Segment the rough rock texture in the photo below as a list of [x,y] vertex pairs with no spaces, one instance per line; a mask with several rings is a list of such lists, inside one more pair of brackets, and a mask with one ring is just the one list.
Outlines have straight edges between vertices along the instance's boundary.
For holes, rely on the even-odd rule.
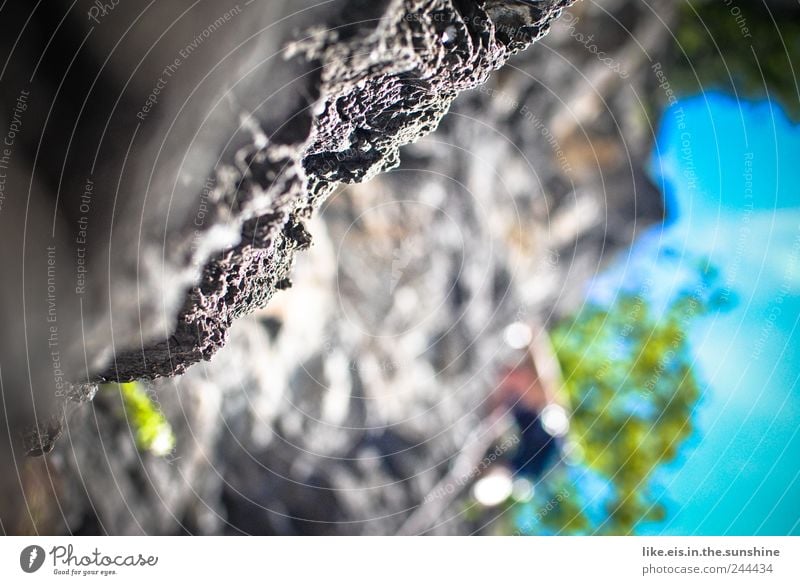
[[[343,534],[460,534],[492,532],[502,510],[477,507],[467,481],[449,498],[436,498],[435,486],[473,472],[462,456],[474,443],[492,444],[503,431],[487,421],[487,404],[502,366],[521,359],[504,341],[504,328],[516,321],[548,323],[581,303],[583,286],[617,251],[627,247],[638,230],[661,219],[660,194],[642,173],[654,138],[636,94],[663,97],[648,69],[642,47],[658,57],[670,37],[666,26],[652,32],[652,5],[668,23],[675,7],[671,1],[651,4],[615,2],[616,12],[607,14],[608,4],[576,3],[535,49],[518,54],[484,85],[460,95],[436,132],[402,149],[402,165],[367,182],[335,191],[306,226],[315,243],[297,258],[291,289],[277,293],[266,307],[232,325],[228,344],[209,361],[197,364],[181,376],[160,378],[145,386],[173,426],[177,440],[174,454],[162,459],[136,449],[113,387],[100,391],[92,404],[70,414],[62,440],[28,477],[50,509],[36,510],[39,532],[134,534],[194,533]],[[574,38],[574,33],[597,34],[599,45],[613,57],[636,47],[626,80],[598,64],[598,58]],[[590,101],[579,117],[573,107],[576,98],[585,104]]]
[[[542,35],[568,0],[523,3],[488,0],[341,0],[320,4],[311,0],[259,0],[241,5],[232,0],[177,0],[146,5],[124,1],[98,14],[93,0],[56,0],[32,5],[20,0],[0,4],[0,114],[4,120],[0,204],[0,267],[13,285],[0,289],[0,308],[6,333],[0,340],[0,380],[5,399],[0,411],[11,432],[0,434],[0,468],[19,471],[22,452],[43,450],[50,434],[50,415],[74,383],[154,377],[179,373],[221,348],[233,319],[265,304],[275,289],[288,287],[295,250],[308,246],[310,235],[304,226],[314,209],[342,182],[360,181],[397,164],[399,147],[434,129],[457,93],[482,82],[511,55]],[[22,501],[16,481],[2,481],[0,487],[4,502]],[[20,431],[33,425],[45,433],[33,443],[19,440]]]
[[[307,248],[311,238],[303,224],[339,183],[357,183],[398,165],[400,147],[434,130],[458,93],[482,83],[513,54],[544,34],[549,24],[570,0],[557,0],[528,5],[513,2],[430,0],[397,0],[390,2],[349,2],[331,29],[319,28],[289,46],[288,57],[310,62],[317,81],[307,86],[315,101],[286,124],[308,131],[305,141],[290,148],[284,144],[246,145],[234,154],[236,165],[217,164],[216,205],[224,208],[259,209],[261,214],[244,222],[239,245],[220,253],[204,266],[199,284],[191,289],[182,308],[174,335],[164,341],[118,356],[104,376],[109,379],[130,379],[182,373],[190,364],[208,358],[224,345],[233,320],[265,305],[276,288],[286,287],[295,250]],[[364,19],[358,24],[347,23],[353,13]]]

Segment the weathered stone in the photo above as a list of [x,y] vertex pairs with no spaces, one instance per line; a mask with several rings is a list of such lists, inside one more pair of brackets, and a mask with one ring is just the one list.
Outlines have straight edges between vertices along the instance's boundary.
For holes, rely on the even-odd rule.
[[[216,174],[228,178],[217,198],[219,208],[236,210],[244,220],[240,244],[218,254],[205,265],[200,281],[188,292],[173,335],[157,343],[117,355],[113,365],[104,372],[105,379],[125,380],[183,373],[188,365],[211,356],[226,342],[228,329],[235,318],[265,305],[279,284],[285,287],[295,252],[310,245],[303,223],[339,183],[361,182],[398,164],[400,147],[434,130],[458,93],[484,82],[511,55],[540,37],[568,0],[540,1],[536,7],[517,2],[429,0],[410,0],[380,3],[349,2],[328,29],[319,27],[288,47],[289,59],[311,64],[316,81],[306,89],[317,99],[293,119],[288,133],[296,143],[291,145],[269,141],[261,148],[254,144],[244,145],[233,157],[237,164],[217,164]],[[348,24],[348,14],[369,15],[358,24]],[[309,135],[298,144],[297,126]],[[257,208],[261,214],[248,220]],[[211,214],[224,216],[222,209]]]
[[[22,0],[9,0],[0,6],[0,113],[14,139],[2,152],[3,188],[0,210],[0,267],[11,285],[0,289],[4,334],[0,341],[0,370],[5,401],[0,410],[11,431],[0,438],[0,467],[11,470],[26,446],[18,440],[22,429],[44,428],[68,384],[171,376],[221,349],[234,319],[266,304],[276,288],[287,287],[295,252],[309,245],[306,221],[338,184],[365,180],[398,164],[400,147],[435,129],[458,92],[480,84],[511,55],[540,37],[568,0],[529,3],[488,0],[338,0],[320,5],[312,0],[262,0],[241,5],[232,0],[159,2],[146,6],[124,1],[97,15],[94,0],[58,1],[33,6]],[[22,501],[16,481],[2,481],[0,487],[4,502]]]

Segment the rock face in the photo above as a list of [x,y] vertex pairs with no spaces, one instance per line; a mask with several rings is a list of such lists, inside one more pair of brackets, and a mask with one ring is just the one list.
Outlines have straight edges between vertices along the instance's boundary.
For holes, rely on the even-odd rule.
[[[225,342],[234,319],[265,305],[276,289],[288,288],[295,251],[308,247],[311,236],[306,225],[313,212],[340,183],[359,182],[398,164],[398,148],[433,130],[459,92],[482,83],[513,54],[540,37],[569,0],[502,2],[494,0],[339,0],[321,5],[309,0],[262,0],[241,5],[230,0],[161,2],[145,8],[127,2],[100,10],[92,0],[57,1],[32,7],[25,1],[11,0],[0,7],[1,117],[9,122],[0,162],[3,171],[0,213],[0,266],[19,286],[3,287],[0,304],[6,329],[0,347],[4,403],[1,413],[15,434],[33,420],[46,421],[55,397],[69,398],[75,383],[170,376],[214,354]],[[15,466],[9,444],[0,445],[0,467]]]
[[[488,0],[338,0],[320,7],[311,2],[176,2],[142,11],[122,3],[97,15],[96,4],[83,0],[76,3],[55,2],[30,14],[25,2],[8,2],[3,9],[3,102],[12,105],[22,100],[25,109],[5,112],[10,120],[20,118],[7,191],[32,194],[28,207],[23,196],[9,197],[4,215],[9,236],[5,272],[21,273],[23,250],[30,266],[53,264],[51,303],[27,303],[27,331],[38,355],[50,336],[47,315],[57,305],[61,369],[68,380],[105,379],[123,380],[176,374],[221,348],[233,319],[265,304],[277,286],[287,286],[294,251],[309,244],[304,222],[339,183],[358,182],[398,164],[398,148],[433,130],[458,92],[480,84],[512,54],[541,36],[568,0],[529,3]],[[31,292],[48,288],[46,269],[27,275]],[[21,313],[22,298],[7,302],[9,319]],[[53,387],[52,374],[30,385]],[[20,349],[9,346],[3,354],[18,357]]]
[[[309,102],[259,145],[258,129],[253,142],[235,151],[233,164],[221,162],[215,168],[213,215],[222,215],[221,209],[236,209],[243,225],[239,244],[212,257],[203,269],[200,282],[190,290],[178,317],[175,333],[163,341],[117,356],[113,367],[105,372],[106,379],[129,379],[182,373],[187,366],[213,355],[224,343],[233,320],[265,305],[276,288],[286,287],[295,250],[307,248],[311,239],[305,224],[314,210],[341,183],[357,183],[398,165],[400,147],[434,130],[458,93],[482,83],[513,54],[544,34],[550,22],[569,1],[538,2],[535,6],[512,2],[403,1],[387,2],[352,1],[345,4],[329,28],[313,29],[286,49],[286,58],[303,63],[309,79],[304,87]],[[360,16],[357,25],[349,22],[350,14]]]
[[[166,459],[137,451],[114,389],[101,391],[90,405],[74,410],[58,445],[28,478],[51,510],[36,510],[39,532],[134,534],[194,533],[343,534],[393,534],[399,532],[462,534],[491,531],[498,510],[481,511],[470,498],[462,457],[466,447],[500,434],[486,420],[488,398],[502,366],[521,358],[503,341],[507,325],[520,321],[548,322],[582,301],[582,286],[610,256],[630,243],[637,230],[661,219],[660,195],[641,173],[653,140],[636,95],[660,95],[649,72],[642,46],[655,56],[664,52],[668,29],[652,35],[652,6],[660,8],[658,22],[669,22],[675,3],[616,3],[618,11],[608,15],[608,4],[576,3],[535,49],[518,54],[485,84],[459,96],[435,133],[403,148],[401,166],[333,193],[301,231],[279,236],[299,248],[313,233],[314,245],[296,258],[290,290],[277,292],[268,305],[232,325],[227,345],[209,361],[196,364],[182,376],[162,377],[144,385],[174,428],[177,450]],[[597,33],[600,47],[627,67],[625,79],[606,66],[575,37]],[[604,102],[605,109],[590,103],[577,121],[565,96]],[[634,46],[639,67],[617,58]]]

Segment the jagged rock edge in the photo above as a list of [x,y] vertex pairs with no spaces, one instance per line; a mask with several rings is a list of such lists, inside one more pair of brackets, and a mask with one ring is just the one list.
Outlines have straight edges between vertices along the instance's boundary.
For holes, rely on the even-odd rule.
[[[460,0],[392,0],[373,30],[360,29],[344,40],[336,27],[307,31],[303,39],[287,47],[286,58],[304,59],[316,65],[308,90],[314,101],[293,119],[286,136],[274,136],[259,149],[259,128],[253,128],[253,143],[238,150],[232,162],[217,167],[210,216],[229,217],[234,209],[242,226],[240,243],[205,262],[199,282],[188,291],[173,335],[158,343],[116,355],[111,366],[94,378],[98,381],[124,381],[182,374],[192,364],[211,358],[227,341],[229,328],[235,319],[266,305],[279,284],[286,287],[296,251],[311,245],[304,222],[340,184],[362,182],[399,164],[399,148],[435,130],[458,93],[480,85],[513,54],[524,49],[547,33],[550,23],[575,0],[548,0],[538,8],[515,2]],[[375,43],[383,44],[381,52],[373,51]]]

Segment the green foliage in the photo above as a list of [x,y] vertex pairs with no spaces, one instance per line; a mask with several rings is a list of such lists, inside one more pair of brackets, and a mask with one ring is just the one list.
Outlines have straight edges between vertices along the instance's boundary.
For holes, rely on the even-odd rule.
[[117,385],[124,409],[126,418],[134,434],[137,446],[140,450],[158,456],[164,456],[170,453],[175,445],[175,438],[171,427],[158,406],[150,397],[142,385],[135,383],[123,383]]
[[[645,297],[628,294],[622,296],[610,307],[588,305],[576,316],[561,323],[552,333],[555,349],[564,373],[563,391],[572,411],[570,437],[581,470],[555,469],[547,480],[547,494],[564,492],[573,494],[540,518],[540,525],[550,532],[625,534],[632,532],[638,522],[663,520],[665,511],[652,494],[650,480],[656,468],[675,459],[680,446],[692,432],[691,415],[700,394],[700,386],[691,366],[691,356],[686,335],[691,321],[707,311],[709,304],[701,294],[684,294],[656,319]],[[605,487],[604,495],[587,502],[586,491],[579,483],[588,477]]]
[[729,6],[716,0],[706,2],[686,2],[681,5],[676,35],[675,60],[667,70],[669,79],[680,93],[692,93],[703,90],[716,89],[733,92],[744,98],[764,98],[768,93],[780,103],[793,119],[800,120],[800,98],[793,72],[800,73],[800,11],[796,5],[792,7],[771,6],[765,7],[763,3],[737,2]]

